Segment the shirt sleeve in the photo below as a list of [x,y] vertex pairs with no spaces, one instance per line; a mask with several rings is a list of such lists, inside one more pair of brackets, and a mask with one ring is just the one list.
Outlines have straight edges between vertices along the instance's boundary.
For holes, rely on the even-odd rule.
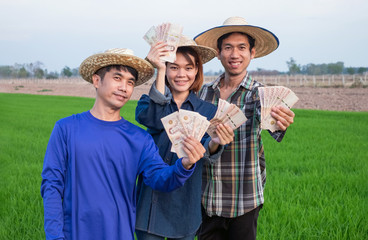
[[211,139],[211,137],[209,137],[205,139],[204,143],[202,143],[206,151],[203,157],[204,160],[210,162],[208,163],[213,164],[218,161],[221,156],[222,152],[223,153],[225,146],[220,144],[216,152],[212,154],[210,154],[209,149],[209,143]]
[[170,113],[168,109],[168,104],[171,100],[171,94],[168,88],[165,91],[167,96],[162,95],[155,87],[155,83],[153,83],[150,92],[150,96],[144,95],[139,100],[136,108],[135,117],[136,121],[150,129],[150,131],[160,131],[164,129],[163,125],[161,121],[161,118],[166,116]]
[[147,135],[147,140],[143,148],[143,152],[141,156],[140,165],[139,169],[141,174],[142,174],[144,183],[152,188],[152,189],[167,192],[174,190],[184,185],[185,181],[191,176],[195,169],[195,165],[189,170],[185,169],[182,164],[182,158],[178,159],[175,164],[170,166],[163,161],[159,154],[158,149],[150,135]]
[[149,92],[149,96],[152,100],[154,102],[158,104],[163,105],[170,103],[171,99],[172,99],[172,95],[168,87],[165,84],[165,91],[164,95],[160,92],[157,90],[156,86],[156,82],[154,82],[151,87]]
[[64,182],[66,167],[65,160],[66,162],[66,143],[60,126],[56,124],[51,134],[45,155],[42,173],[41,174],[42,178],[41,189],[41,195],[43,199],[44,211],[44,226],[46,237],[46,239],[64,239],[63,229],[64,223],[64,217],[63,213],[62,202],[64,191]]

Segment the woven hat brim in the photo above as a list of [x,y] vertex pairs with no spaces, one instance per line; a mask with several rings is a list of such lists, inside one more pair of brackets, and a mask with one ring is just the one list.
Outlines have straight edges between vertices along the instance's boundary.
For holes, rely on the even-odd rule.
[[189,47],[195,50],[198,54],[201,59],[203,64],[207,63],[208,62],[213,59],[217,55],[217,51],[214,49],[210,47],[205,46],[189,45],[189,44],[187,45],[183,44],[185,45],[180,45],[179,48],[182,47]]
[[223,25],[225,26],[220,26],[212,28],[197,35],[194,39],[198,45],[204,45],[212,48],[217,49],[217,41],[222,35],[233,32],[241,32],[247,34],[255,39],[255,44],[254,49],[255,47],[256,53],[255,58],[263,57],[263,56],[267,55],[277,49],[279,45],[279,41],[277,37],[271,32],[266,29],[260,27],[248,25]]
[[107,53],[98,53],[100,54],[95,54],[89,57],[82,62],[79,69],[79,72],[83,79],[91,83],[92,83],[92,75],[96,73],[96,71],[104,67],[111,65],[123,65],[131,67],[137,70],[138,74],[138,78],[136,81],[135,86],[141,85],[147,81],[153,76],[154,72],[154,68],[149,62],[138,57],[127,54]]

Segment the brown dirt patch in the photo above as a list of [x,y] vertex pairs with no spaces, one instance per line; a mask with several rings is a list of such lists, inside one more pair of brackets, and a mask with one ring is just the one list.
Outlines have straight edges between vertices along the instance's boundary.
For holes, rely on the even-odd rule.
[[[368,111],[368,88],[325,88],[303,87],[290,87],[300,99],[293,108],[306,109],[330,110],[337,111]],[[88,97],[95,98],[95,90],[92,85],[80,79],[48,80],[20,80],[0,80],[0,92],[7,93],[22,93],[31,94],[54,95]],[[142,94],[147,94],[149,90],[151,83],[147,83],[135,88],[134,92],[131,99],[138,100]]]

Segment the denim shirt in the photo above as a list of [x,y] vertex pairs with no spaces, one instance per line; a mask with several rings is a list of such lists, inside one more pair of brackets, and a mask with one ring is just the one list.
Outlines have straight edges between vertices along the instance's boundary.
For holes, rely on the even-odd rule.
[[[210,156],[208,148],[210,138],[206,132],[201,142],[206,149],[205,156],[197,164],[193,174],[186,182],[183,187],[168,193],[161,192],[153,190],[142,182],[141,175],[138,180],[137,193],[137,208],[136,229],[157,235],[174,238],[183,237],[195,233],[201,224],[201,194],[202,172],[203,161],[215,162],[220,157],[223,150],[222,146],[218,149],[216,153]],[[160,119],[178,110],[177,106],[173,99],[169,89],[165,87],[165,95],[161,94],[155,87],[153,82],[149,95],[143,95],[139,101],[136,110],[136,121],[147,127],[147,131],[151,134],[155,142],[159,149],[159,152],[164,161],[170,165],[174,164],[178,157],[176,154],[171,152],[171,143],[167,135]],[[197,112],[204,116],[209,120],[214,117],[217,107],[212,104],[199,99],[192,91],[189,95],[180,108]]]

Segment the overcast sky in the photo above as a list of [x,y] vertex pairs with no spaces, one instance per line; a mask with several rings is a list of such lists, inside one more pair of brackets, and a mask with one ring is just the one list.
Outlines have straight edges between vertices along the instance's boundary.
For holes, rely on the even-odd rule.
[[[265,57],[253,60],[248,70],[262,69],[287,71],[286,61],[293,57],[298,64],[305,65],[309,63],[334,63],[340,61],[344,62],[346,67],[368,67],[368,0],[311,0],[307,1],[287,0],[188,0],[184,1],[166,0],[125,0],[65,0],[61,1],[39,0],[0,0],[0,65],[12,65],[41,61],[49,71],[60,71],[65,65],[73,68],[78,67],[85,58],[95,53],[102,52],[106,49],[120,47],[132,49],[137,56],[144,58],[149,50],[149,45],[143,40],[143,36],[151,26],[167,22],[183,25],[183,34],[193,37],[210,28],[221,25],[229,16],[240,16],[245,18],[249,24],[265,28],[273,32],[280,39],[280,46],[276,51]],[[222,69],[218,59],[214,59],[205,65],[205,71],[211,70],[216,71]]]

